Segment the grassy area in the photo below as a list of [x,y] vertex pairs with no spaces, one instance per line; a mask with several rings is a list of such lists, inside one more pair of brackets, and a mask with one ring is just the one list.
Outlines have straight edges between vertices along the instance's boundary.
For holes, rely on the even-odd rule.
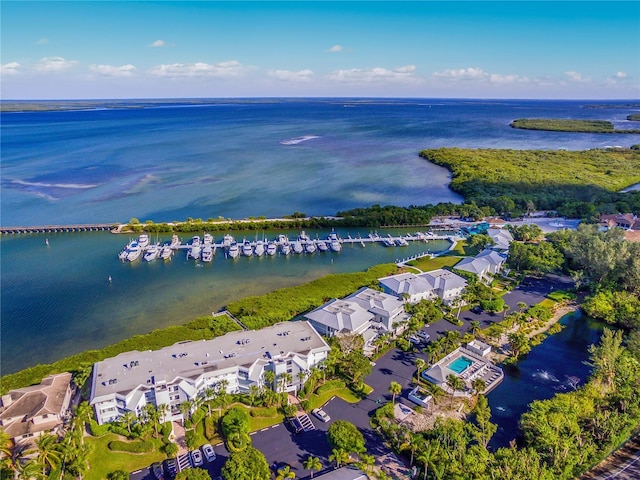
[[423,258],[414,260],[408,263],[411,266],[417,267],[424,272],[432,270],[439,269],[445,267],[452,267],[458,263],[462,258],[458,256],[444,255],[432,259],[428,257]]
[[[349,403],[356,403],[362,399],[347,387],[343,387],[336,389],[325,391],[320,394],[311,394],[308,399],[310,409],[318,408],[328,401],[331,397],[336,396]],[[370,391],[374,390],[367,386]]]
[[155,446],[155,451],[151,453],[141,454],[137,454],[122,452],[115,452],[108,449],[108,442],[115,440],[122,440],[117,434],[109,434],[102,437],[87,437],[85,440],[86,444],[91,446],[89,462],[91,469],[84,478],[86,480],[100,480],[106,478],[108,473],[117,470],[123,470],[129,472],[137,470],[148,466],[154,462],[159,462],[166,458],[165,454],[161,452],[162,441],[158,439],[151,440]]
[[552,119],[517,119],[510,124],[513,128],[533,130],[568,132],[603,133],[640,133],[640,130],[616,130],[612,122],[600,120]]
[[630,121],[640,121],[640,113],[634,113],[636,114],[631,114],[627,116],[627,120]]

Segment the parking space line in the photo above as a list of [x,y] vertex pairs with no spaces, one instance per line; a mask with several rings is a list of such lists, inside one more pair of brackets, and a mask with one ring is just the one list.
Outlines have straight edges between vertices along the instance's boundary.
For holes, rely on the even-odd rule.
[[130,473],[132,474],[136,474],[141,472],[142,471],[141,469],[133,472]]
[[275,424],[277,425],[274,425],[271,427],[272,429],[277,427],[281,425],[279,424]]
[[268,427],[264,428],[259,431],[266,431],[270,428]]
[[251,432],[249,435],[251,436],[256,434],[258,432],[253,431],[255,432]]
[[219,447],[219,446],[223,445],[223,442],[221,442],[217,444],[216,443],[215,447]]

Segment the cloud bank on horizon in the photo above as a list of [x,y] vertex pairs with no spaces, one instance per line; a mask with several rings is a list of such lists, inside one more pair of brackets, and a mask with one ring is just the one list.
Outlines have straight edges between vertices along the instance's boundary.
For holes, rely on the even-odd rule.
[[2,14],[3,45],[1,70],[3,99],[321,96],[548,98],[640,98],[640,45],[636,40],[640,35],[640,4],[636,2],[553,2],[554,9],[544,2],[339,2],[335,3],[297,2],[157,2],[6,2]]

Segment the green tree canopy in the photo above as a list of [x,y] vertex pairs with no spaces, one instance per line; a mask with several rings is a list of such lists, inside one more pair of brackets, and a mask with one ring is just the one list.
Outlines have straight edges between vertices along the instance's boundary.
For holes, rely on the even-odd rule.
[[253,447],[250,446],[242,451],[231,453],[228,459],[222,469],[222,478],[225,480],[269,480],[272,476],[266,459],[262,453]]
[[345,420],[337,420],[329,427],[328,434],[328,439],[330,444],[333,448],[345,450],[347,452],[362,453],[366,451],[364,437],[354,424]]
[[211,480],[211,477],[207,470],[200,468],[189,468],[178,473],[176,477],[175,476],[176,480]]

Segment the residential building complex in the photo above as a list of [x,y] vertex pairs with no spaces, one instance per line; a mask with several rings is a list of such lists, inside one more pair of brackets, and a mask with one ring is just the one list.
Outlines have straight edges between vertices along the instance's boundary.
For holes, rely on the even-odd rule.
[[488,249],[482,251],[475,257],[470,258],[468,257],[463,259],[454,266],[455,269],[462,270],[472,273],[478,276],[480,280],[486,281],[490,280],[490,275],[494,275],[500,271],[505,261],[505,257],[493,250]]
[[393,295],[410,303],[417,303],[422,300],[431,300],[439,298],[445,303],[449,304],[454,300],[460,296],[467,284],[465,279],[447,270],[441,269],[418,274],[406,273],[380,278],[379,282],[383,288],[385,293]]
[[146,404],[165,405],[165,421],[183,419],[179,404],[204,395],[206,390],[224,381],[228,393],[246,393],[252,385],[265,386],[265,372],[272,371],[277,379],[286,379],[278,389],[285,391],[296,391],[305,380],[299,372],[307,372],[325,360],[330,348],[324,340],[307,321],[281,323],[256,331],[244,331],[234,332],[209,340],[181,342],[155,351],[130,351],[94,364],[90,402],[95,410],[96,418],[99,424],[114,421],[128,411],[139,415]]
[[52,375],[45,377],[40,384],[20,389],[12,390],[7,394],[2,396],[2,405],[0,409],[0,424],[2,428],[15,442],[24,444],[46,432],[56,432],[63,424],[70,414],[69,408],[72,397],[72,373],[65,372],[60,374]]

